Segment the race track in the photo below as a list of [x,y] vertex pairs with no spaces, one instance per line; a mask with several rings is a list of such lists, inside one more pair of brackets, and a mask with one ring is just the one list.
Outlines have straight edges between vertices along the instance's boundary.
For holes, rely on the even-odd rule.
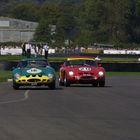
[[55,90],[50,90],[46,88],[37,88],[32,87],[27,89],[13,90],[11,82],[5,83],[0,83],[0,140],[140,140],[140,77],[126,76],[122,77],[107,77],[106,87],[103,88],[87,86],[77,86],[75,85],[71,87],[59,87]]

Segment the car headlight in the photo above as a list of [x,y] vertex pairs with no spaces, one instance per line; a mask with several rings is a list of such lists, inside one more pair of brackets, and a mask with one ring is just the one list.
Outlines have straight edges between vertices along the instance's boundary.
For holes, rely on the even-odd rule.
[[49,79],[50,78],[53,78],[54,75],[52,74],[48,74]]
[[22,76],[18,73],[16,73],[15,76],[16,79],[18,79]]
[[69,71],[69,75],[72,76],[74,75],[74,72],[73,71]]
[[103,76],[104,74],[104,72],[100,71],[99,70],[99,74],[98,72],[99,76]]

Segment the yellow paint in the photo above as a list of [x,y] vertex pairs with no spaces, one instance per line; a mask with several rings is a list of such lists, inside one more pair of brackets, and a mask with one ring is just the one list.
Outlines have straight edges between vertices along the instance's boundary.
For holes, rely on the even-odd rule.
[[80,57],[82,58],[78,57],[80,58],[67,58],[68,61],[73,60],[96,60],[93,58],[84,58]]
[[[38,77],[40,76],[36,75],[34,78],[31,74],[29,77],[24,76],[20,77],[17,81],[16,79],[16,83],[21,84],[28,84],[33,83],[35,82],[29,82],[28,80],[33,79],[37,79],[41,80],[36,82],[36,83],[40,83],[45,84],[43,83],[47,84],[52,82],[54,80],[52,79],[51,79],[47,76]],[[44,80],[45,78],[45,82]],[[49,80],[49,81],[48,82],[48,80]]]

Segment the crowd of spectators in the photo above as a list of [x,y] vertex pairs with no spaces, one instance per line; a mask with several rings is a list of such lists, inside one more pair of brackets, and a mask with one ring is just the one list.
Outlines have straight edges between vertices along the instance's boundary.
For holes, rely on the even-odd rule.
[[1,55],[5,55],[7,54],[12,55],[17,54],[15,55],[19,55],[23,54],[21,55],[25,55],[29,57],[30,57],[31,54],[34,54],[36,56],[41,55],[45,55],[45,57],[49,57],[48,56],[49,47],[47,43],[41,44],[42,43],[38,44],[35,44],[27,42],[17,45],[0,45],[0,53]]
[[131,47],[129,46],[128,48],[114,47],[110,47],[95,45],[87,47],[71,46],[72,47],[65,46],[67,47],[48,47],[50,46],[46,43],[34,43],[26,42],[16,45],[0,45],[0,54],[3,55],[9,54],[14,55],[24,55],[31,54],[29,53],[36,55],[34,56],[42,55],[46,55],[44,56],[48,57],[48,53],[61,53],[59,54],[66,53],[79,53],[83,52],[92,53],[103,53],[105,49],[106,50],[111,51],[111,50],[120,51],[140,51],[140,48],[136,47],[137,48]]

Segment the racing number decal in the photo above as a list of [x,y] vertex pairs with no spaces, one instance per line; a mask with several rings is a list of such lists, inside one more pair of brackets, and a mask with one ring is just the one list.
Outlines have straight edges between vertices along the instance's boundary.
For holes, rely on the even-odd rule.
[[36,68],[32,68],[28,70],[27,69],[27,73],[35,74],[38,73],[42,72],[42,70]]
[[85,67],[81,67],[83,68],[79,68],[79,70],[84,71],[91,71],[91,68]]

